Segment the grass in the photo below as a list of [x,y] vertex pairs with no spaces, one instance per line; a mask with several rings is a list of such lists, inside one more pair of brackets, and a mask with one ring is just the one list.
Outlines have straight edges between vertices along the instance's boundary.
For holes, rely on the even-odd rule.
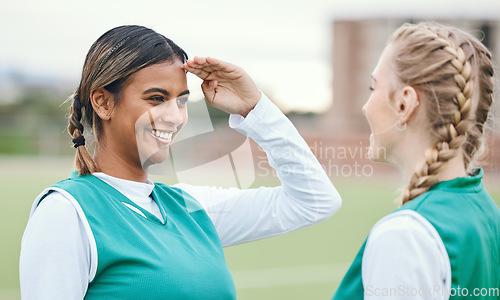
[[[344,201],[341,210],[327,221],[284,235],[241,245],[225,248],[225,254],[229,267],[234,277],[239,299],[329,299],[333,294],[349,265],[375,222],[396,207],[391,200],[395,198],[398,179],[377,180],[376,179],[343,179],[333,180]],[[20,299],[19,292],[18,266],[21,239],[33,200],[42,190],[68,175],[71,167],[71,159],[67,159],[62,162],[45,158],[39,159],[0,158],[0,185],[2,204],[0,212],[0,235],[2,239],[2,254],[0,260],[0,300]],[[500,189],[492,182],[488,186],[493,198],[500,204]],[[256,185],[277,185],[276,179],[261,179]]]
[[[250,243],[227,248],[226,257],[230,268],[233,272],[240,299],[330,299],[350,264],[370,230],[377,220],[395,208],[390,199],[394,198],[393,189],[368,183],[362,188],[349,181],[343,180],[335,183],[344,200],[342,208],[336,215],[326,221],[301,230],[284,235]],[[259,270],[251,273],[247,270]]]

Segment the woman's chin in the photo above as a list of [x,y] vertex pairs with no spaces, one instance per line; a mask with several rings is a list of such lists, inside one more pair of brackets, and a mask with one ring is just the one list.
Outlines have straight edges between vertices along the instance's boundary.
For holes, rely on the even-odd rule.
[[370,137],[370,145],[368,151],[367,156],[370,160],[374,162],[378,162],[387,163],[387,157],[386,148],[381,146],[376,143],[373,134],[371,134]]
[[373,162],[384,162],[382,161],[381,161],[377,155],[373,153],[373,150],[370,150],[368,154],[368,159]]
[[144,168],[146,168],[152,165],[159,164],[163,163],[168,157],[169,153],[168,149],[167,149],[160,151],[156,151],[155,153],[148,155],[141,155],[141,161]]

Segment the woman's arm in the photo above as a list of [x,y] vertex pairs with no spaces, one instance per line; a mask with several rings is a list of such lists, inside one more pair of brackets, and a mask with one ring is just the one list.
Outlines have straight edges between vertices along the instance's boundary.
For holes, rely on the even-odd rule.
[[253,81],[243,69],[233,65],[216,59],[195,57],[184,64],[185,69],[203,79],[202,88],[206,99],[212,106],[231,114],[230,121],[231,127],[253,139],[263,148],[267,155],[271,166],[276,169],[278,176],[282,183],[280,187],[242,190],[178,185],[183,189],[192,194],[207,210],[215,225],[224,246],[237,244],[284,233],[315,223],[332,215],[341,206],[341,199],[322,167],[294,126],[269,99],[260,93]]
[[365,293],[365,299],[448,299],[451,286],[451,271],[449,259],[444,245],[439,235],[435,229],[424,217],[412,210],[401,210],[385,217],[374,226],[368,238],[362,262],[362,276]]
[[90,245],[85,228],[77,211],[71,202],[61,194],[57,192],[51,192],[38,206],[30,218],[23,236],[20,257],[20,283],[22,299],[38,299],[42,300],[57,299],[82,299],[85,295],[89,281],[90,271]]
[[341,198],[325,172],[310,149],[291,122],[286,117],[266,96],[262,95],[260,100],[252,111],[244,118],[239,115],[231,115],[230,120],[231,127],[253,139],[263,148],[267,155],[271,166],[275,168],[282,185],[274,188],[266,187],[242,190],[234,188],[226,189],[178,184],[177,186],[194,196],[205,208],[214,223],[222,242],[223,246],[228,246],[277,235],[301,228],[326,219],[341,207]]

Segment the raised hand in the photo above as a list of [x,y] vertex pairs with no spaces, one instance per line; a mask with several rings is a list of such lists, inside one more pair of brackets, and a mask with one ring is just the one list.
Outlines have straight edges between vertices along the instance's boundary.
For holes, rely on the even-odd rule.
[[231,64],[209,57],[195,57],[187,61],[184,65],[184,69],[194,74],[204,81],[201,86],[206,99],[212,106],[228,113],[235,114],[239,114],[245,117],[255,106],[261,97],[260,92],[251,77],[241,68]]

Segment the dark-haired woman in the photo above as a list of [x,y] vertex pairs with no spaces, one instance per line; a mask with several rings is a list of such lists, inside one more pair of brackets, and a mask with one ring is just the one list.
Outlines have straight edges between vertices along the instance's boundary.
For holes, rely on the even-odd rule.
[[[139,26],[121,26],[108,31],[93,44],[86,58],[80,84],[73,96],[68,129],[76,148],[76,171],[71,177],[48,188],[35,200],[23,238],[20,262],[21,295],[25,299],[231,299],[236,298],[234,283],[225,261],[222,247],[281,234],[318,222],[332,215],[340,207],[340,197],[306,144],[288,119],[257,88],[251,79],[241,68],[210,58],[196,58],[188,61],[185,52],[168,39],[150,29]],[[279,187],[241,190],[185,185],[169,186],[148,181],[148,166],[166,160],[169,146],[187,120],[187,101],[189,93],[186,81],[186,69],[203,79],[202,89],[209,104],[231,114],[230,126],[255,140],[266,152],[282,183]],[[85,124],[93,129],[96,144],[93,157],[87,151],[83,134]]]

